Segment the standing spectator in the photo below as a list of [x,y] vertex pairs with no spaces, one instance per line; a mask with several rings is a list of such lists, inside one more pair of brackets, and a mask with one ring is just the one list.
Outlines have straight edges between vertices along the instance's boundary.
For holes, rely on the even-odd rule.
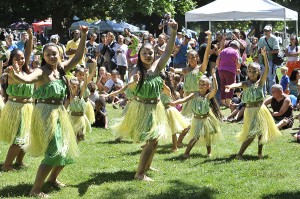
[[106,34],[102,34],[100,37],[101,41],[101,43],[98,43],[100,44],[96,47],[95,52],[95,53],[97,60],[97,67],[99,68],[101,67],[103,62],[104,62],[104,58],[102,54],[101,53],[101,49],[102,51],[104,44],[105,46],[106,38]]
[[289,46],[286,47],[285,54],[287,58],[287,62],[288,74],[290,76],[293,70],[297,68],[300,69],[300,64],[299,60],[300,48],[298,42],[298,38],[294,35],[290,37],[290,42]]
[[[80,32],[79,30],[75,30],[73,33],[73,39],[68,41],[66,47],[66,55],[68,55],[69,59],[72,59],[74,56],[78,48],[80,41]],[[82,58],[79,63],[80,65],[84,65],[85,67],[85,61],[84,56],[83,54]]]
[[166,39],[164,34],[160,34],[158,38],[158,42],[155,46],[154,49],[155,56],[155,60],[158,60],[164,52],[166,47]]
[[258,39],[257,37],[253,37],[252,39],[252,43],[250,47],[250,55],[253,59],[254,58],[258,56]]
[[23,51],[24,53],[25,46],[24,48],[25,43],[28,39],[28,35],[27,32],[22,32],[21,35],[20,41],[16,43],[17,46],[19,50]]
[[[263,49],[261,48],[266,47],[267,51],[267,55],[269,66],[270,67],[269,70],[267,80],[267,90],[271,95],[271,89],[274,84],[275,84],[276,80],[276,70],[278,66],[276,66],[273,62],[274,55],[275,55],[279,53],[279,43],[275,35],[272,34],[272,27],[268,25],[264,27],[264,36],[260,38],[258,45],[258,49]],[[263,71],[265,66],[264,67],[262,56],[260,54],[259,61]]]
[[106,41],[102,48],[101,53],[104,57],[104,62],[103,64],[106,68],[108,72],[112,72],[112,70],[116,69],[117,66],[116,61],[116,52],[117,42],[115,41],[115,37],[113,33],[112,32],[108,32],[106,35]]
[[136,66],[138,58],[138,49],[139,41],[137,37],[135,35],[131,34],[129,38],[128,36],[126,39],[128,43],[127,45],[128,45],[127,57],[128,67],[128,80],[130,80],[132,71],[134,70],[132,69]]
[[175,45],[181,45],[183,41],[183,37],[182,32],[178,32],[177,35],[176,39],[175,40]]
[[171,19],[171,13],[167,12],[169,13],[167,13],[164,15],[164,19],[162,19],[158,27],[161,31],[162,28],[162,33],[164,33],[169,36],[171,35],[171,30],[169,25],[167,24],[171,22],[175,22],[175,20],[173,19]]
[[96,49],[98,45],[96,42],[97,37],[97,33],[96,35],[95,33],[91,35],[90,40],[86,42],[86,57],[88,57],[92,59],[94,59],[96,56]]
[[274,35],[275,35],[280,45],[282,45],[282,40],[281,36],[280,36],[278,31],[275,31]]
[[290,80],[287,74],[288,70],[288,68],[284,66],[285,67],[281,67],[281,74],[283,75],[280,81],[280,85],[282,86],[283,91],[285,94],[289,94],[289,90]]
[[235,81],[236,76],[237,72],[240,72],[240,66],[239,61],[238,61],[240,56],[239,53],[239,46],[240,48],[239,42],[235,41],[232,41],[229,47],[222,50],[216,62],[217,64],[221,85],[220,89],[221,91],[221,104],[224,106],[229,107],[231,99],[233,96],[233,90],[228,91],[230,92],[225,92],[225,86],[233,84]]
[[5,39],[7,46],[7,50],[11,52],[12,51],[18,48],[18,46],[17,45],[13,43],[13,35],[11,34],[7,34],[5,38]]
[[174,53],[173,66],[175,68],[185,68],[187,64],[187,51],[191,48],[189,44],[190,41],[192,36],[191,35],[190,33],[187,33],[185,36],[183,41],[181,45],[176,47],[176,49]]
[[155,39],[153,35],[154,34],[149,34],[148,37],[148,42],[154,46],[157,44]]
[[117,69],[120,75],[121,80],[123,81],[125,80],[125,76],[127,68],[127,59],[126,54],[127,56],[128,47],[125,43],[124,45],[124,37],[123,35],[119,35],[118,38],[117,51]]

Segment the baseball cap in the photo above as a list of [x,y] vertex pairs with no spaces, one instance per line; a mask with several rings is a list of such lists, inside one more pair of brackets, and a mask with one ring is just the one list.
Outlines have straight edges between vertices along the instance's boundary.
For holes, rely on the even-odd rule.
[[266,25],[264,28],[265,31],[272,31],[272,27],[270,25]]

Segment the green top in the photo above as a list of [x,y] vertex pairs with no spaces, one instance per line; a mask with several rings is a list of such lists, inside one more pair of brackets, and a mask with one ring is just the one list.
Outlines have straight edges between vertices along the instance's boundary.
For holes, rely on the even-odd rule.
[[49,82],[40,87],[35,90],[33,96],[37,99],[41,99],[56,98],[61,99],[65,97],[67,88],[64,81],[61,79],[57,79],[59,80],[51,81]]
[[158,98],[160,95],[163,85],[163,81],[161,77],[159,76],[147,76],[140,90],[138,91],[138,84],[135,91],[135,95],[142,98]]
[[[86,89],[84,93],[83,92],[83,97],[84,99],[88,98],[90,94],[90,91],[87,86]],[[82,88],[81,87],[81,89],[82,89]]]
[[201,77],[202,75],[203,77],[203,73],[198,70],[193,70],[191,71],[185,76],[184,81],[183,90],[186,92],[191,92],[198,91],[199,89],[198,83]]
[[125,91],[126,97],[129,101],[130,100],[134,98],[134,93],[131,89],[127,88]]
[[207,114],[209,112],[210,108],[210,100],[209,100],[205,97],[197,96],[193,98],[191,103],[191,107],[194,114],[203,115]]
[[34,84],[9,84],[6,91],[9,96],[22,97],[31,98],[33,96],[34,90]]
[[170,96],[167,95],[162,93],[160,97],[161,101],[163,104],[164,105],[168,104],[172,101]]
[[242,96],[242,101],[245,103],[251,102],[262,101],[264,100],[263,88],[262,86],[258,86],[253,84],[252,86],[248,87],[245,89],[244,90]]
[[70,103],[69,107],[70,111],[75,112],[85,112],[86,108],[86,103],[83,98],[75,97]]

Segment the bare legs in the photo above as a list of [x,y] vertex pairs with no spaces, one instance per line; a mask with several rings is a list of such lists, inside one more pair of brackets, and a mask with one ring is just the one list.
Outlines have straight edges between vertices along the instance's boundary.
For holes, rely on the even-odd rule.
[[177,147],[180,147],[178,148],[183,147],[183,143],[182,142],[184,138],[190,129],[190,127],[189,127],[185,129],[184,129],[180,135],[179,136],[177,142]]
[[[238,159],[242,160],[242,156],[245,151],[252,142],[254,139],[254,137],[250,138],[249,138],[245,141],[243,143],[236,157]],[[260,144],[261,136],[261,134],[258,138],[258,159],[261,159],[262,157],[262,152],[263,146],[264,145]]]
[[[193,138],[189,143],[187,146],[186,150],[183,156],[185,158],[191,157],[190,156],[190,152],[197,142],[198,140],[197,138]],[[211,148],[210,144],[206,146],[207,150],[207,157],[211,157]]]
[[8,171],[13,170],[13,162],[15,159],[16,157],[16,163],[21,166],[23,165],[23,159],[25,155],[25,153],[21,148],[20,146],[14,144],[10,146],[7,154],[6,159],[1,169],[4,171]]
[[152,161],[154,155],[158,144],[157,140],[155,139],[156,140],[151,140],[147,141],[147,142],[143,148],[142,152],[141,153],[138,167],[137,171],[135,175],[135,179],[147,181],[153,181],[153,180],[145,175],[145,171],[150,168]]
[[177,147],[177,138],[176,134],[173,134],[172,137],[172,144],[173,142],[172,151],[174,152],[178,150]]
[[65,166],[55,166],[55,167],[47,165],[41,164],[38,169],[34,184],[30,192],[30,195],[34,196],[45,197],[49,197],[41,191],[42,186],[44,182],[48,175],[49,175],[48,179],[47,181],[51,183],[56,187],[60,186],[64,186],[64,184],[60,183],[57,179],[58,176],[64,167]]

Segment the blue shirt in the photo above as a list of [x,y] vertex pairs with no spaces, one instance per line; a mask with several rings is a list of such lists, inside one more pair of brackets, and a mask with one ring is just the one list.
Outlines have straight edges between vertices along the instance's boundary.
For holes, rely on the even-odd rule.
[[285,76],[282,76],[280,83],[280,84],[283,88],[283,90],[284,92],[287,88],[287,86],[290,82],[290,80],[288,76],[287,75],[283,75]]
[[21,41],[20,41],[16,43],[18,49],[24,52],[25,43],[24,43]]
[[183,64],[187,62],[187,52],[190,48],[190,45],[189,44],[185,45],[181,44],[180,47],[180,48],[178,52],[174,58],[173,61],[174,64]]

